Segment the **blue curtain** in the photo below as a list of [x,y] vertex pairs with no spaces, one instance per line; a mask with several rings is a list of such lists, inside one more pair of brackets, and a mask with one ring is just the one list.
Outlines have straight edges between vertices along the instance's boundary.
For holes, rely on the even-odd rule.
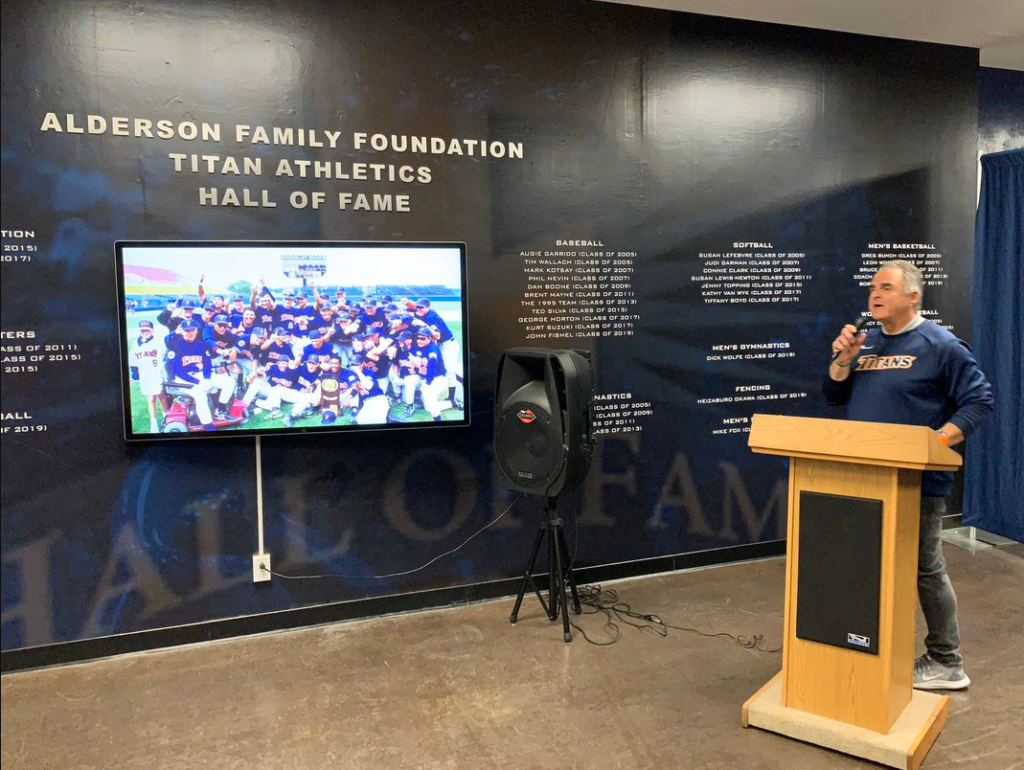
[[963,523],[1019,541],[1024,541],[1024,360],[1024,222],[1024,149],[982,155],[981,193],[976,222],[972,323],[973,351],[993,386],[996,402],[994,415],[967,443]]

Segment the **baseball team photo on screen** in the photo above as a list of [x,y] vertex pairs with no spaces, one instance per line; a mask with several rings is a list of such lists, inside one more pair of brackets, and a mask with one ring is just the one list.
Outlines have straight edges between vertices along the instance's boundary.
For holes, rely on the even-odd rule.
[[465,247],[460,243],[119,242],[116,247],[121,317],[126,439],[143,439],[230,434],[345,430],[464,425],[468,423],[464,377],[467,355],[465,327]]

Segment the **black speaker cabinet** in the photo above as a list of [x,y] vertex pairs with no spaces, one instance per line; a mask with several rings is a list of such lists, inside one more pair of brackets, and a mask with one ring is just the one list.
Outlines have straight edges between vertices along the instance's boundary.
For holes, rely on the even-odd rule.
[[497,375],[494,452],[503,485],[519,492],[554,497],[579,485],[588,471],[592,455],[590,412],[593,396],[592,373],[588,354],[582,351],[535,348],[514,348],[503,353]]
[[880,594],[883,502],[878,500],[800,491],[799,571],[797,597],[797,637],[804,639],[877,655],[879,650]]

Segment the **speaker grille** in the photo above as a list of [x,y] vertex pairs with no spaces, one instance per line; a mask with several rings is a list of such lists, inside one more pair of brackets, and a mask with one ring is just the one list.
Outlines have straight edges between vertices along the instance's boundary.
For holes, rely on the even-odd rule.
[[560,470],[563,457],[561,431],[551,424],[551,416],[534,402],[511,402],[502,413],[496,431],[496,456],[505,474],[525,487],[542,490],[549,486]]

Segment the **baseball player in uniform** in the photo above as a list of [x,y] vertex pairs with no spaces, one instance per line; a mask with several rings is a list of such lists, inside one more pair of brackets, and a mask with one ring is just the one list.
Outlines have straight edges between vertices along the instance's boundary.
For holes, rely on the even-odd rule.
[[235,346],[237,353],[235,360],[240,369],[242,384],[242,389],[246,388],[256,367],[260,364],[262,357],[262,345],[267,336],[264,328],[260,326],[253,326],[247,329],[243,327],[236,335]]
[[462,351],[460,346],[447,324],[437,312],[431,309],[430,300],[423,298],[416,301],[416,315],[420,321],[433,328],[436,333],[435,337],[443,357],[449,391],[448,398],[452,400],[457,408],[463,408],[464,394],[462,364]]
[[309,335],[305,342],[300,355],[301,360],[305,360],[310,356],[316,356],[321,363],[326,361],[335,354],[331,344],[325,338],[323,330],[319,329],[314,329]]
[[[353,354],[353,364],[343,376],[343,380],[347,380],[358,394],[359,400],[356,410],[355,420],[358,425],[377,425],[386,423],[390,405],[384,392],[371,372],[364,372],[363,365],[366,361],[361,354]],[[351,380],[354,374],[355,380]]]
[[283,304],[278,307],[278,325],[288,327],[294,328],[296,318],[295,295],[291,292],[286,292],[283,296]]
[[[280,415],[279,411],[283,401],[297,406],[293,417],[300,413],[308,404],[308,400],[298,385],[299,370],[289,368],[287,359],[279,359],[266,369],[266,381],[270,388],[269,394],[265,396],[264,402],[260,406],[271,409],[270,418],[275,418]],[[293,421],[286,419],[286,424],[290,426]]]
[[261,284],[261,288],[253,287],[250,302],[251,309],[256,313],[256,323],[264,327],[269,335],[279,324],[279,309],[272,295],[265,285]]
[[[246,309],[244,302],[244,298],[239,295],[235,295],[232,300],[233,304],[229,314],[229,318],[232,329],[237,329],[242,325],[244,316]],[[253,314],[253,319],[255,318],[255,314]]]
[[309,297],[308,293],[304,291],[300,291],[296,296],[297,303],[295,311],[296,321],[303,317],[307,318],[307,323],[313,319],[316,315],[314,306],[309,304]]
[[[211,299],[215,315],[222,314],[228,315],[229,311],[223,295],[214,295]],[[199,301],[201,305],[205,305],[207,297],[204,284],[206,275],[202,275],[199,280],[198,287],[198,291]]]
[[303,364],[295,372],[292,390],[286,396],[282,394],[282,400],[290,399],[293,405],[291,413],[284,418],[284,424],[289,427],[293,426],[294,421],[320,404],[320,374],[319,359],[315,354],[306,358]]
[[132,378],[138,381],[141,393],[147,398],[150,421],[150,432],[155,433],[160,432],[156,414],[156,402],[158,397],[162,395],[164,376],[164,361],[167,350],[163,338],[155,335],[152,321],[141,320],[138,327],[139,335],[133,343],[130,352],[130,364],[132,372]]
[[[421,327],[417,330],[412,352],[412,362],[416,371],[416,376],[413,380],[414,386],[421,388],[424,406],[436,422],[440,422],[442,409],[451,407],[451,403],[444,398],[447,384],[445,365],[440,349],[436,343],[432,331],[427,327]],[[410,402],[406,396],[407,407]]]
[[290,333],[284,326],[273,329],[273,334],[261,345],[262,355],[262,359],[271,364],[279,360],[283,360],[287,363],[295,360],[295,355],[290,340]]
[[349,383],[342,383],[340,375],[341,368],[341,358],[332,355],[326,362],[321,363],[319,404],[321,412],[321,424],[332,424],[338,419],[341,409],[348,406],[349,395],[347,392],[350,387]]
[[190,299],[179,299],[178,301],[168,304],[165,310],[158,315],[157,321],[164,326],[172,333],[176,332],[183,321],[189,320],[193,320],[196,305],[194,301]]
[[194,318],[180,323],[181,337],[168,349],[167,357],[171,365],[175,380],[190,384],[187,394],[193,399],[197,415],[205,430],[215,430],[208,397],[210,393],[219,392],[219,401],[220,407],[218,417],[226,416],[226,407],[230,402],[234,392],[234,380],[229,374],[213,372],[211,351],[204,341],[198,338],[199,332],[199,324]]
[[254,406],[260,409],[270,410],[276,408],[272,399],[274,385],[268,378],[268,366],[254,361],[251,374],[247,378],[248,385],[242,400],[246,407]]
[[393,340],[382,335],[379,327],[369,327],[361,343],[361,353],[363,357],[362,366],[363,373],[374,377],[383,393],[387,394],[391,368],[394,358],[395,350]]
[[405,406],[403,413],[404,418],[412,417],[416,409],[414,404],[416,392],[420,384],[419,368],[420,364],[419,352],[415,345],[416,334],[411,331],[404,331],[397,336],[397,351],[396,362],[397,374],[401,384],[401,390]]
[[238,351],[236,346],[237,338],[229,329],[230,324],[228,316],[220,314],[213,317],[212,323],[203,329],[203,338],[215,359],[221,359],[225,363],[232,363],[236,360]]
[[264,328],[256,324],[256,315],[253,310],[248,308],[238,315],[232,314],[230,323],[232,332],[238,337],[245,335],[250,335],[255,328]]

